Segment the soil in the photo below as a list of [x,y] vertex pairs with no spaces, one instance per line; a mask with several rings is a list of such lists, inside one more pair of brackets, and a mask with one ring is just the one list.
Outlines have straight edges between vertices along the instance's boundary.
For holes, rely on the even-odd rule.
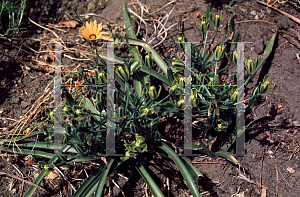
[[[244,170],[222,159],[212,159],[202,156],[187,159],[206,176],[199,178],[198,185],[203,196],[300,196],[300,160],[299,156],[300,124],[300,99],[298,95],[299,85],[300,61],[296,54],[300,55],[300,24],[278,12],[254,1],[236,1],[231,8],[236,14],[235,23],[236,32],[240,31],[240,41],[245,42],[245,55],[250,55],[253,60],[258,59],[277,28],[279,32],[272,54],[260,69],[251,83],[251,87],[261,81],[265,74],[269,74],[270,88],[276,83],[276,88],[272,91],[263,95],[258,102],[254,110],[257,117],[262,117],[269,114],[274,118],[269,122],[256,124],[246,130],[245,157],[236,157]],[[38,24],[52,30],[47,30],[25,20],[20,32],[16,38],[10,40],[1,38],[0,49],[0,67],[1,71],[0,80],[0,128],[8,128],[23,117],[34,116],[29,113],[33,105],[37,110],[34,114],[38,122],[42,114],[43,106],[34,105],[38,100],[54,77],[50,68],[40,62],[53,62],[55,58],[47,53],[37,53],[42,50],[46,50],[46,41],[55,40],[54,32],[61,38],[83,42],[78,34],[78,27],[72,28],[60,26],[56,29],[52,28],[61,21],[69,21],[71,16],[75,17],[71,10],[71,5],[76,5],[79,15],[95,13],[87,19],[100,21],[105,25],[109,20],[113,24],[123,24],[122,0],[104,1],[83,1],[77,0],[59,2],[47,1],[38,3],[29,17]],[[208,3],[212,4],[213,15],[221,13],[222,5],[216,1],[203,1],[179,0],[167,6],[162,7],[171,1],[159,0],[148,1],[140,0],[148,7],[151,17],[159,19],[167,14],[174,8],[165,24],[165,28],[177,23],[179,16],[183,14],[185,36],[192,42],[199,42],[201,37],[194,23],[200,24],[201,19],[196,17],[196,13],[205,14]],[[70,182],[76,189],[90,173],[97,167],[97,163],[67,164],[60,168],[67,180],[63,179],[55,169],[51,177],[39,184],[49,192],[38,189],[33,196],[69,196],[73,193]],[[147,196],[151,194],[145,182],[130,168],[123,172],[113,173],[108,180],[103,194],[113,196],[122,196],[119,186],[126,196]],[[161,168],[150,166],[154,176],[166,196],[190,196],[188,189],[184,183],[175,167],[165,161]],[[34,175],[40,171],[41,167],[37,165],[37,158],[33,165],[29,165],[25,160],[25,156],[18,156],[18,161],[12,157],[0,163],[0,171],[10,173],[16,176],[20,176],[20,170],[24,173],[23,179],[34,181]],[[6,175],[0,177],[0,196],[22,196],[29,187],[28,184]],[[174,42],[178,37],[176,25],[168,30],[167,36],[163,42],[155,48],[160,54],[170,55],[170,49],[175,47]],[[295,17],[300,18],[300,10],[289,2],[282,4],[276,3],[277,7]],[[72,60],[64,56],[62,64],[70,69],[75,69],[79,66],[87,66],[85,61]],[[140,8],[139,4],[127,5],[132,10]],[[154,30],[152,25],[147,30],[148,39]],[[253,120],[253,116],[250,112],[246,117],[246,122]],[[52,98],[44,101],[45,105],[53,105]],[[225,11],[225,21],[229,20],[230,11]],[[222,38],[222,32],[218,32],[216,43]],[[176,129],[176,124],[163,129],[172,130]],[[162,38],[157,39],[150,44],[155,46]],[[209,39],[211,39],[213,32],[209,32]],[[76,47],[71,41],[69,47]],[[145,34],[146,30],[142,28],[141,32]],[[47,45],[53,50],[55,46]],[[8,155],[2,154],[3,159]],[[232,148],[231,153],[236,153]]]

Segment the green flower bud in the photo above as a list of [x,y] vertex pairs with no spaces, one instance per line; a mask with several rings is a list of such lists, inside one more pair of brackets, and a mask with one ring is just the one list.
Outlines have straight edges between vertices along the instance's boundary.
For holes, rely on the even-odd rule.
[[237,89],[232,95],[231,93],[230,100],[232,103],[236,103],[237,102],[237,98],[238,92]]
[[220,45],[216,47],[215,54],[215,59],[218,61],[221,59],[225,50],[224,44],[223,43],[221,44]]
[[236,66],[238,63],[238,55],[237,51],[233,51],[233,56],[232,60]]
[[175,68],[177,69],[175,70],[184,70],[185,68],[185,64],[182,62],[172,62],[172,66]]
[[180,94],[180,91],[178,86],[177,85],[173,85],[173,86],[169,88],[169,93],[171,94],[175,94],[176,95]]
[[214,28],[215,27],[218,29],[220,25],[220,16],[218,15],[216,15],[213,21]]
[[259,89],[260,93],[266,93],[269,87],[270,82],[268,81],[266,81],[262,83],[259,83],[260,87]]
[[129,73],[126,73],[123,67],[119,66],[121,67],[118,67],[115,71],[115,72],[122,80],[126,82],[127,80],[128,82],[129,77]]
[[176,103],[176,107],[180,109],[183,109],[185,105],[185,101],[186,100],[182,99],[177,102]]
[[119,117],[124,117],[125,115],[125,110],[123,106],[119,106],[117,110],[117,113]]
[[248,55],[246,58],[245,68],[247,72],[251,75],[253,75],[255,70],[254,64],[252,60]]
[[207,33],[207,32],[209,28],[209,26],[207,22],[203,21],[200,23],[200,31],[203,33]]
[[159,86],[159,90],[158,93],[155,87],[156,86],[151,86],[149,90],[149,94],[148,92],[150,99],[154,100],[158,98],[161,91],[161,86]]
[[256,86],[252,89],[251,95],[254,96],[258,95],[259,93],[259,86],[260,85]]
[[215,85],[219,85],[220,83],[220,78],[218,74],[216,74],[213,79],[213,84]]
[[77,12],[77,7],[74,5],[71,6],[72,11]]
[[136,71],[140,70],[142,67],[142,66],[139,62],[135,62],[131,64],[131,74]]
[[193,107],[197,107],[199,103],[199,99],[198,99],[192,95],[191,97],[192,103],[192,105]]
[[151,69],[153,65],[153,56],[151,52],[149,52],[145,57],[145,63],[148,68]]
[[191,90],[191,95],[195,97],[196,99],[197,97],[197,89],[193,87]]
[[178,84],[179,87],[184,88],[185,86],[185,82],[184,77],[180,77]]
[[105,74],[104,73],[100,73],[98,74],[99,84],[106,84],[107,80],[107,78]]

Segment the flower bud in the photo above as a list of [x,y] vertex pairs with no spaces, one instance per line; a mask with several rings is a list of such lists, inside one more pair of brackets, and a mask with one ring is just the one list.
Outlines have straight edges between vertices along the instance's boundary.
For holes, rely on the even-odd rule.
[[106,84],[107,80],[106,75],[104,73],[100,73],[98,74],[99,84]]
[[154,100],[157,99],[161,91],[161,86],[159,86],[159,90],[158,93],[155,87],[156,86],[151,86],[149,90],[149,94],[148,92],[150,99]]
[[259,90],[260,88],[260,93],[266,93],[269,87],[270,82],[268,81],[264,81],[266,82],[260,83],[260,87]]
[[192,103],[192,105],[193,107],[197,107],[199,103],[199,99],[198,99],[192,95],[191,97]]
[[186,100],[182,99],[177,102],[176,103],[176,107],[180,109],[183,109],[185,105],[185,101]]
[[136,71],[140,70],[142,67],[142,66],[139,62],[135,62],[131,64],[131,74]]
[[233,103],[236,103],[237,102],[237,98],[238,92],[236,89],[236,91],[232,93],[230,97],[230,101]]
[[179,87],[184,88],[185,86],[185,82],[184,77],[180,77],[178,84]]
[[200,23],[200,31],[203,33],[207,33],[207,32],[209,28],[209,26],[207,22],[203,21]]
[[[125,65],[125,71],[124,68],[121,66],[117,68],[115,72],[116,72],[119,77],[124,81],[126,81],[124,82],[128,81],[130,76],[129,70],[128,68],[127,70]],[[126,71],[128,70],[128,72]]]
[[223,43],[221,44],[220,45],[216,47],[215,54],[215,58],[218,62],[220,60],[223,55],[223,54],[225,50],[224,44]]
[[233,55],[232,60],[235,65],[239,64],[238,63],[238,55],[237,51],[233,51]]
[[182,62],[172,62],[172,66],[176,68],[176,70],[184,70],[185,68],[185,64]]
[[145,57],[145,64],[150,70],[152,68],[153,64],[153,56],[151,52],[149,52]]
[[177,85],[173,85],[173,86],[169,88],[169,93],[171,94],[175,94],[176,95],[180,94],[180,91]]
[[254,74],[255,69],[254,64],[252,60],[248,55],[246,58],[245,68],[247,72],[251,75]]

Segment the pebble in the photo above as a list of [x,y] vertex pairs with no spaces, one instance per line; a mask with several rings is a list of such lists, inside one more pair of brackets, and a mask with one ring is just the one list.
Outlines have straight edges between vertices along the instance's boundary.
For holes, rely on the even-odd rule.
[[235,194],[237,190],[236,187],[230,186],[228,189],[230,194]]
[[249,165],[252,166],[254,164],[251,162],[249,162]]
[[24,110],[22,110],[22,114],[24,114],[29,110],[26,109]]
[[17,96],[18,97],[12,97],[11,99],[11,103],[15,103],[15,104],[19,102],[20,100],[21,99]]
[[21,107],[24,108],[25,108],[30,104],[28,102],[24,101],[21,102]]
[[255,10],[252,10],[250,13],[251,15],[256,16],[257,14]]
[[266,10],[269,15],[271,13],[271,9],[267,7]]

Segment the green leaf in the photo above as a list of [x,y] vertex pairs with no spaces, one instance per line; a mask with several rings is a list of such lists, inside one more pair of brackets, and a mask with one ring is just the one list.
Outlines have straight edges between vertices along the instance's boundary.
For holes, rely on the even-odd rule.
[[146,170],[141,163],[137,162],[135,166],[137,170],[146,182],[151,191],[153,195],[153,196],[158,197],[164,197],[164,196],[160,189],[152,178]]
[[99,116],[95,115],[92,116],[98,121],[100,121],[100,115],[95,108],[95,107],[91,101],[87,98],[84,98],[83,101],[83,106],[81,106],[85,109],[89,110],[93,113],[95,114],[99,114]]
[[69,107],[73,107],[75,104],[75,102],[73,98],[68,91],[64,91],[64,94],[66,99],[66,103]]
[[181,160],[174,152],[170,147],[163,143],[160,143],[162,144],[158,147],[161,149],[171,158],[176,165],[180,171],[188,186],[190,190],[193,197],[200,197],[199,191],[195,184],[191,175]]
[[230,154],[230,153],[222,151],[223,152],[218,152],[214,153],[219,157],[222,157],[228,160],[229,162],[230,160],[233,164],[237,165],[241,165],[240,166],[242,165],[237,161],[235,157]]
[[193,180],[197,182],[198,178],[199,177],[203,177],[203,174],[196,168],[190,163],[183,158],[184,157],[179,156],[179,158],[180,158],[182,162],[185,166],[191,175],[193,179]]

